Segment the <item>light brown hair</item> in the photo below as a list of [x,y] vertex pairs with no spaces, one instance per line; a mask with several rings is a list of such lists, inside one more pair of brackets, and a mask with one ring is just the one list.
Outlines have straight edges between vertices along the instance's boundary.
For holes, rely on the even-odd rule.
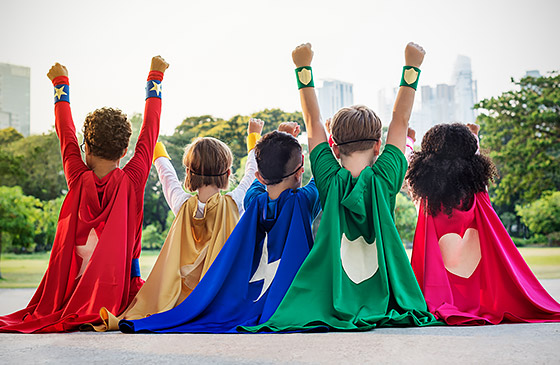
[[[378,116],[368,107],[361,105],[354,105],[354,106],[342,108],[335,114],[331,121],[330,126],[333,139],[336,144],[342,144],[339,147],[340,154],[349,155],[354,152],[372,149],[376,141],[360,141],[364,139],[373,139],[380,140],[382,132],[382,125]],[[344,144],[351,141],[358,141],[352,143]]]
[[86,116],[83,127],[83,132],[84,140],[89,147],[91,152],[94,156],[113,161],[119,160],[123,155],[128,146],[132,130],[131,125],[126,116],[121,110],[110,108],[101,108],[90,113]]
[[189,191],[195,191],[203,186],[213,185],[221,189],[226,189],[229,182],[229,170],[232,166],[233,158],[232,152],[226,144],[219,140],[211,137],[197,138],[195,141],[186,147],[183,159],[183,164],[186,169],[185,188]]

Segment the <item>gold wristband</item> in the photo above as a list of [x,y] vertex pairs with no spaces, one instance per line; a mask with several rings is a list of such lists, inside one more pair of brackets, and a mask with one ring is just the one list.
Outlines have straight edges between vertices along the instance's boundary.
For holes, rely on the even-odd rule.
[[260,139],[261,135],[258,133],[252,133],[247,136],[247,151],[249,152],[253,149],[254,149],[258,140]]
[[161,142],[157,142],[154,149],[153,162],[154,163],[157,158],[162,157],[168,158],[169,160],[171,159],[167,152],[165,147],[163,143]]

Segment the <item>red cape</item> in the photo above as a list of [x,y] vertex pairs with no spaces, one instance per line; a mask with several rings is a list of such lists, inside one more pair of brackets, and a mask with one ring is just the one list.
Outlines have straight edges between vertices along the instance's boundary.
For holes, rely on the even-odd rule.
[[[137,231],[136,213],[138,209],[133,188],[127,175],[120,169],[116,169],[102,179],[97,178],[92,171],[83,173],[75,188],[70,190],[61,209],[57,230],[47,270],[39,286],[27,308],[0,318],[0,332],[59,332],[75,330],[82,324],[99,320],[99,309],[104,306],[114,313],[121,313],[140,288],[144,281],[139,277],[131,278],[131,266]],[[85,267],[83,274],[79,275],[84,259],[78,255],[88,256],[83,253],[88,237],[93,254]],[[98,195],[102,190],[103,194],[101,204]],[[127,242],[121,246],[114,243]],[[128,217],[125,222],[122,217]],[[96,236],[98,240],[95,248]]]
[[[429,310],[446,323],[456,325],[496,324],[506,322],[539,322],[560,321],[560,305],[547,293],[523,259],[491,205],[488,194],[483,192],[475,194],[473,206],[467,211],[454,210],[451,219],[441,212],[435,218],[427,214],[422,205],[420,209],[413,247],[412,266],[417,279],[426,299]],[[449,234],[452,242],[447,247],[451,252],[477,238],[468,239],[466,233],[468,229],[472,232],[478,231],[478,239],[480,246],[480,256],[472,252],[476,250],[473,245],[467,255],[481,260],[471,265],[472,273],[467,268],[467,274],[457,271],[458,275],[450,272],[446,267],[452,268],[465,256],[449,254],[444,264],[445,241],[442,237]]]

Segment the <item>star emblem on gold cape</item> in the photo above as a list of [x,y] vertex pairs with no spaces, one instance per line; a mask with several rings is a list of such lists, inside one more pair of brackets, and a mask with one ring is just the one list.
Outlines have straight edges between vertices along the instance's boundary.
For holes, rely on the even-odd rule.
[[155,91],[158,96],[160,96],[161,92],[161,85],[154,81],[152,81],[153,85],[153,87],[148,91]]
[[90,231],[85,245],[80,246],[76,246],[75,249],[77,255],[82,258],[81,266],[76,278],[78,278],[84,273],[87,266],[91,258],[99,240],[94,228],[93,227]]
[[66,91],[65,93],[64,90],[64,85],[63,85],[59,88],[55,87],[55,98],[59,99],[60,100],[63,95],[67,95]]

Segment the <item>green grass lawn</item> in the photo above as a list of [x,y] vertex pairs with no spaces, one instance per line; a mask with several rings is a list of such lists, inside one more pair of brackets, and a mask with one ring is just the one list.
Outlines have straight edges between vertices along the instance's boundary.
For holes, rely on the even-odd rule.
[[[0,267],[4,280],[0,280],[0,288],[32,288],[37,287],[48,265],[49,253],[24,255],[4,254],[1,256]],[[524,258],[539,279],[543,279],[560,278],[560,247],[551,248],[529,247],[523,247],[519,249]],[[144,250],[140,258],[140,262],[142,277],[146,279],[160,251],[150,251]]]

